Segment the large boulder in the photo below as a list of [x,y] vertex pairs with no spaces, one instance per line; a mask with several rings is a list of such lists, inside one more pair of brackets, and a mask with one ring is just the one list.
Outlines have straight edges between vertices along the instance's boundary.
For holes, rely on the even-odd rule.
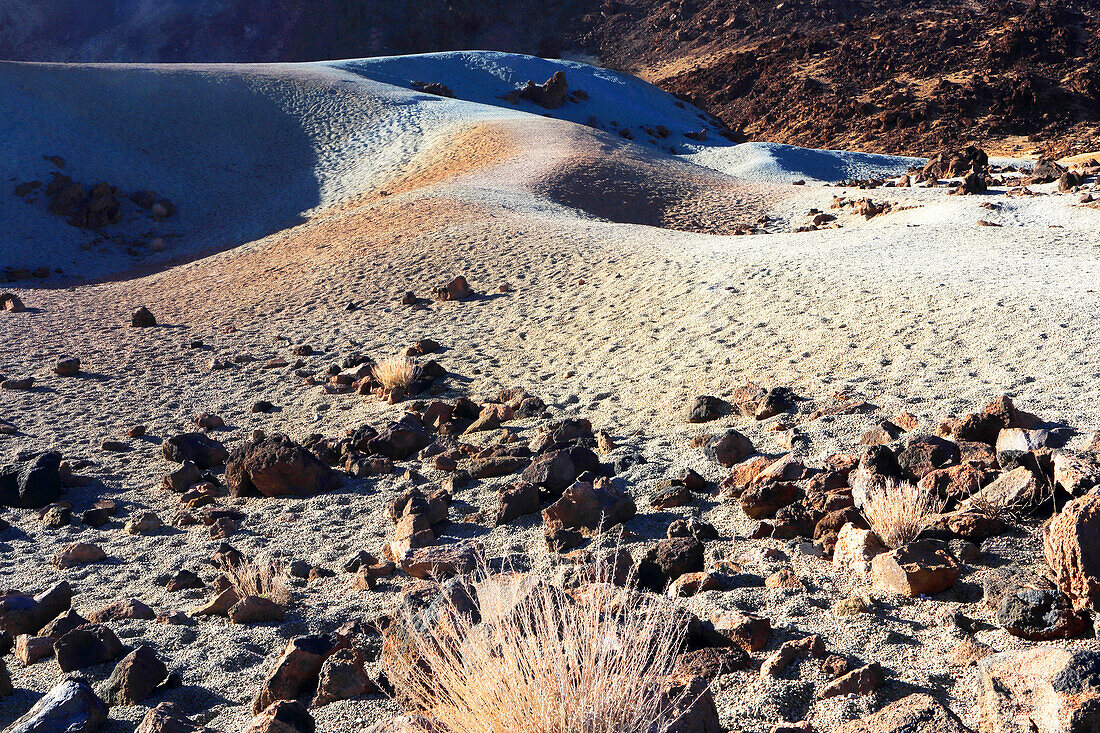
[[108,707],[85,681],[78,679],[64,679],[42,697],[21,717],[5,729],[3,733],[93,733],[101,728],[107,720]]
[[1091,733],[1100,729],[1100,652],[1092,650],[1073,650],[1050,645],[1041,645],[1024,650],[1003,652],[986,657],[978,663],[981,685],[979,702],[981,707],[982,730],[1000,733]]
[[310,496],[340,488],[343,484],[339,475],[310,452],[284,434],[275,434],[246,443],[235,451],[226,466],[225,475],[232,496]]
[[1059,587],[1070,599],[1075,609],[1087,609],[1096,610],[1100,601],[1100,490],[1093,490],[1085,496],[1068,502],[1060,513],[1051,518],[1043,527],[1043,550],[1046,561]]
[[58,500],[62,491],[62,483],[60,473],[61,456],[58,452],[49,451],[36,454],[0,468],[0,505],[24,508],[41,508]]

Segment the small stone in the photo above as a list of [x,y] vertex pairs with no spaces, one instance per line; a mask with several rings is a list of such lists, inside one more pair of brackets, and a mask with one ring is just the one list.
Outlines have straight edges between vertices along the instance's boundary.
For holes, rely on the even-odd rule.
[[149,534],[159,529],[164,526],[163,521],[153,512],[147,511],[127,521],[124,526],[124,531],[129,534]]
[[157,325],[157,321],[151,312],[145,306],[141,306],[132,313],[131,318],[131,327],[152,327]]
[[88,564],[102,561],[108,556],[99,546],[89,543],[74,543],[66,546],[54,556],[53,563],[58,569],[65,569],[79,565]]
[[53,371],[60,376],[70,377],[75,376],[80,373],[81,361],[77,358],[68,357],[59,360],[54,366]]

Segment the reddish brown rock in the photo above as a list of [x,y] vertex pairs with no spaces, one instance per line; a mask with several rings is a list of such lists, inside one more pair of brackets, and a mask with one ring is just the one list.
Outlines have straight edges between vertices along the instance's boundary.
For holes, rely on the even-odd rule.
[[496,517],[496,525],[499,526],[510,522],[521,516],[538,513],[540,509],[538,487],[525,481],[519,481],[514,484],[503,488],[500,494],[500,503]]
[[731,467],[740,463],[757,452],[752,443],[747,437],[735,430],[730,429],[712,441],[711,446],[715,459],[723,465]]
[[932,436],[915,436],[906,441],[904,448],[897,454],[897,463],[904,475],[914,481],[918,481],[933,470],[940,468],[945,468],[958,463],[960,455],[958,446],[953,442]]
[[416,578],[422,579],[436,577],[447,577],[470,572],[476,569],[484,557],[484,549],[480,542],[472,540],[410,550],[397,560],[400,569]]
[[58,569],[65,569],[81,565],[99,562],[106,559],[107,555],[99,546],[89,543],[74,543],[64,547],[54,556],[53,563]]
[[110,677],[106,682],[104,696],[110,706],[127,706],[134,705],[146,699],[168,676],[167,668],[150,646],[142,645],[126,656],[117,664]]
[[276,434],[251,441],[235,451],[226,465],[225,475],[227,483],[233,496],[310,496],[340,488],[342,481],[336,473],[307,450],[283,434]]
[[964,463],[950,467],[931,470],[918,483],[918,487],[927,492],[933,493],[948,500],[961,501],[978,492],[989,477],[987,472],[980,469],[969,463]]
[[260,596],[245,596],[230,608],[227,614],[231,623],[243,625],[284,621],[285,609],[281,604],[271,599]]
[[160,703],[145,714],[135,733],[220,733],[216,730],[191,722],[176,703],[166,701]]
[[636,515],[636,506],[633,500],[625,490],[618,488],[606,479],[598,479],[593,483],[574,483],[565,490],[561,498],[545,509],[542,514],[547,531],[552,533],[562,529],[573,530],[593,530],[627,521]]
[[1040,645],[1028,649],[1004,652],[985,657],[978,664],[980,679],[979,703],[984,730],[1008,733],[1061,733],[1093,731],[1100,727],[1100,653],[1093,650],[1073,650],[1051,645]]
[[282,700],[294,700],[310,686],[315,683],[324,662],[333,651],[332,643],[327,639],[319,636],[303,636],[291,640],[280,657],[271,668],[252,704],[253,715],[258,715],[275,703]]
[[55,639],[48,636],[34,636],[26,634],[21,634],[15,638],[14,656],[26,667],[42,659],[52,656],[54,652],[53,646]]
[[471,298],[474,294],[465,277],[461,275],[454,278],[444,287],[437,290],[437,300],[448,301],[465,300]]
[[255,716],[244,733],[315,733],[316,727],[313,718],[302,704],[295,701],[276,701]]
[[943,543],[935,540],[918,540],[891,551],[876,555],[871,564],[872,583],[876,589],[913,597],[938,593],[951,587],[957,578],[960,571],[958,563]]
[[367,673],[364,666],[366,661],[364,654],[354,647],[337,650],[324,663],[319,674],[319,682],[310,707],[316,708],[338,700],[350,699],[377,692],[379,690]]
[[739,501],[742,509],[747,516],[753,519],[773,518],[778,511],[796,501],[801,496],[801,490],[793,483],[755,483],[748,487],[739,495]]
[[1095,610],[1100,607],[1100,523],[1100,493],[1094,492],[1068,502],[1059,513],[1050,519],[1043,527],[1043,551],[1048,566],[1058,586],[1071,600],[1074,608]]
[[930,695],[920,693],[909,695],[884,707],[877,712],[865,717],[845,723],[835,729],[835,733],[972,733],[956,715]]
[[883,676],[881,668],[878,663],[873,662],[848,673],[831,682],[820,689],[817,696],[819,700],[848,694],[864,695],[876,690],[883,683]]
[[704,568],[704,545],[693,537],[678,538],[659,540],[657,544],[649,548],[638,566],[638,581],[644,587],[656,592],[663,592],[670,583],[686,573],[702,572]]
[[126,619],[137,619],[150,620],[155,619],[156,615],[154,611],[139,600],[130,598],[113,602],[89,614],[87,618],[91,623],[106,623]]
[[734,611],[726,611],[712,617],[706,631],[711,641],[718,645],[735,645],[750,653],[764,649],[770,639],[771,625],[768,619]]

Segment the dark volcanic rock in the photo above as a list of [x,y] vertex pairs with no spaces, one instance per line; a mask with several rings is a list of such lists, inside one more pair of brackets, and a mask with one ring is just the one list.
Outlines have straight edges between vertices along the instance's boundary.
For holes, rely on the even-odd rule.
[[312,453],[283,434],[276,434],[251,441],[234,451],[226,466],[225,474],[226,482],[233,496],[310,496],[341,488],[342,481],[337,473],[321,461]]
[[35,703],[25,714],[5,729],[5,733],[93,733],[101,728],[107,720],[108,708],[85,681],[78,679],[65,679],[60,682]]
[[676,538],[660,540],[656,545],[650,548],[639,564],[638,577],[641,585],[656,592],[663,592],[668,584],[685,573],[700,572],[704,569],[704,545],[693,537]]
[[150,646],[142,645],[125,657],[117,664],[110,677],[105,684],[105,698],[112,707],[134,705],[146,699],[168,676],[168,670],[162,661],[158,658]]
[[0,468],[0,505],[24,508],[37,508],[46,506],[56,501],[61,496],[62,484],[60,473],[61,455],[56,452],[50,451],[33,455],[25,459]]
[[228,451],[222,443],[199,432],[193,432],[174,436],[166,440],[162,447],[162,453],[167,460],[179,463],[191,461],[200,469],[207,469],[216,467],[225,462],[229,455]]

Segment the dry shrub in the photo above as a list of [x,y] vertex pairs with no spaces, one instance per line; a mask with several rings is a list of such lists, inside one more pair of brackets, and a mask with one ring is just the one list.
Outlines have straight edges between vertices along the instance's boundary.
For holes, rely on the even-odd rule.
[[292,598],[286,583],[285,571],[281,563],[270,561],[254,562],[246,558],[240,562],[232,565],[226,570],[226,575],[231,585],[240,597],[257,596],[266,598],[282,606],[287,606]]
[[664,733],[693,702],[684,693],[670,700],[664,678],[672,672],[684,639],[684,624],[667,604],[634,591],[601,583],[591,603],[576,603],[560,588],[519,572],[491,575],[485,567],[474,575],[483,623],[475,624],[470,614],[451,604],[444,623],[430,621],[409,611],[400,621],[408,632],[404,654],[393,655],[386,673],[397,694],[414,709],[427,711],[446,733]]
[[912,541],[935,520],[945,506],[945,500],[917,485],[890,477],[872,477],[861,470],[852,473],[851,481],[854,495],[863,494],[864,498],[861,511],[875,535],[888,547],[897,548]]
[[372,369],[375,380],[387,390],[391,390],[397,387],[405,388],[415,379],[417,372],[417,365],[412,361],[403,357],[391,357],[378,362]]

